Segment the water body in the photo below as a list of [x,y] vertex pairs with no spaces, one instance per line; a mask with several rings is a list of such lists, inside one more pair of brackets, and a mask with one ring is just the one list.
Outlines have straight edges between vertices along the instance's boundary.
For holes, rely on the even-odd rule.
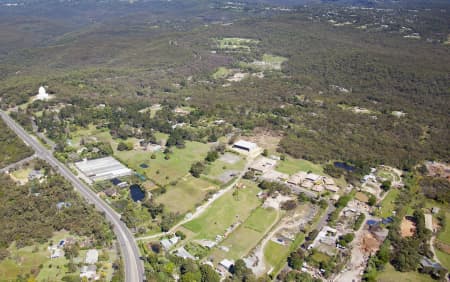
[[145,193],[138,184],[134,184],[130,186],[130,194],[133,201],[138,202],[136,201],[140,201],[145,198]]
[[352,166],[347,164],[348,163],[342,162],[334,162],[334,166],[338,168],[341,168],[351,172],[355,170],[355,167]]

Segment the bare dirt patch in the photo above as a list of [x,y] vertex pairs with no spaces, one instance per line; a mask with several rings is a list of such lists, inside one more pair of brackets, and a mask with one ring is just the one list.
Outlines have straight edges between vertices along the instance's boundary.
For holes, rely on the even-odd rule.
[[369,199],[367,195],[361,192],[357,192],[355,195],[355,198],[361,202],[366,203],[367,203]]
[[402,220],[400,227],[401,231],[401,236],[404,238],[413,236],[416,230],[416,227],[414,222],[406,217],[405,216]]
[[282,133],[280,132],[271,131],[263,128],[255,128],[252,133],[252,134],[253,135],[248,137],[249,141],[256,143],[261,147],[267,149],[271,151],[275,151],[277,148],[280,141],[282,137]]
[[436,177],[442,177],[448,179],[450,182],[450,165],[446,163],[432,162],[427,162],[426,165],[428,171],[428,175]]
[[368,232],[363,237],[361,243],[361,249],[364,253],[369,254],[374,254],[379,249],[380,243],[372,234]]

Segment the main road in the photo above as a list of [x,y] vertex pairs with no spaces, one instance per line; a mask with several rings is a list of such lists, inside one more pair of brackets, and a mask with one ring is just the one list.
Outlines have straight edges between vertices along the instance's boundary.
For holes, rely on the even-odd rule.
[[107,220],[112,224],[114,233],[115,233],[120,246],[120,250],[123,258],[125,275],[125,281],[130,282],[141,282],[144,278],[144,269],[143,264],[140,258],[139,250],[133,235],[121,220],[119,215],[79,179],[64,165],[55,158],[51,152],[30,135],[6,113],[0,110],[0,115],[5,122],[24,142],[35,150],[37,156],[47,161],[51,166],[71,183],[88,202],[94,204],[97,209],[105,214]]

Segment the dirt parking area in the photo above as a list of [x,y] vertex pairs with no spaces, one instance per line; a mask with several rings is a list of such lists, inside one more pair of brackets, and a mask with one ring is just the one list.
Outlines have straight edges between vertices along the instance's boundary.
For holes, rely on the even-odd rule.
[[238,155],[230,153],[226,153],[220,157],[219,160],[229,164],[234,164],[240,161],[240,157]]

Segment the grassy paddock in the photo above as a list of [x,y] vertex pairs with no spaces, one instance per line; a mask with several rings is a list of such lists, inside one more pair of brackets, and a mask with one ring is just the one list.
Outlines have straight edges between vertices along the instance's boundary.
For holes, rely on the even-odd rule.
[[392,211],[394,211],[395,207],[395,201],[400,192],[401,191],[395,188],[391,188],[387,193],[388,193],[385,197],[381,203],[381,207],[380,216],[385,217],[393,216],[392,215]]
[[[151,159],[152,153],[148,152],[124,151],[120,152],[116,152],[117,157],[131,168],[142,174],[144,174],[155,182],[161,185],[165,185],[188,174],[192,163],[203,160],[207,153],[210,147],[210,145],[197,142],[186,142],[186,147],[182,149],[174,148],[169,160],[165,160],[163,152],[155,152],[156,159]],[[142,168],[139,166],[143,163],[147,164],[149,168]]]
[[277,212],[273,209],[264,209],[259,207],[250,215],[246,222],[241,225],[220,244],[229,248],[229,252],[225,252],[216,248],[212,254],[215,261],[219,261],[226,258],[235,260],[241,258],[249,253],[251,249],[255,247],[267,232],[270,227],[275,221],[277,218]]
[[191,176],[187,176],[181,180],[174,186],[171,185],[167,186],[167,192],[163,194],[156,198],[156,202],[163,203],[168,210],[172,212],[183,214],[189,211],[193,211],[197,205],[202,203],[205,198],[206,194],[210,191],[214,191],[218,189],[217,186],[212,185],[208,182],[204,180],[199,178],[195,178]]
[[291,175],[299,171],[312,171],[312,172],[317,174],[324,175],[323,168],[322,166],[318,165],[306,160],[300,159],[296,159],[289,157],[288,157],[283,161],[279,161],[276,167],[276,170]]
[[396,282],[400,281],[405,282],[428,282],[435,281],[430,276],[416,272],[399,272],[394,269],[392,265],[388,264],[387,264],[384,270],[380,272],[377,276],[377,281],[380,282]]
[[260,201],[256,196],[260,189],[254,184],[250,182],[244,182],[247,188],[240,190],[237,197],[233,196],[233,191],[228,192],[211,205],[201,216],[185,224],[184,227],[192,232],[196,233],[195,238],[214,239],[216,235],[223,234],[227,228],[238,220],[243,220],[247,219],[253,209],[260,205]]

